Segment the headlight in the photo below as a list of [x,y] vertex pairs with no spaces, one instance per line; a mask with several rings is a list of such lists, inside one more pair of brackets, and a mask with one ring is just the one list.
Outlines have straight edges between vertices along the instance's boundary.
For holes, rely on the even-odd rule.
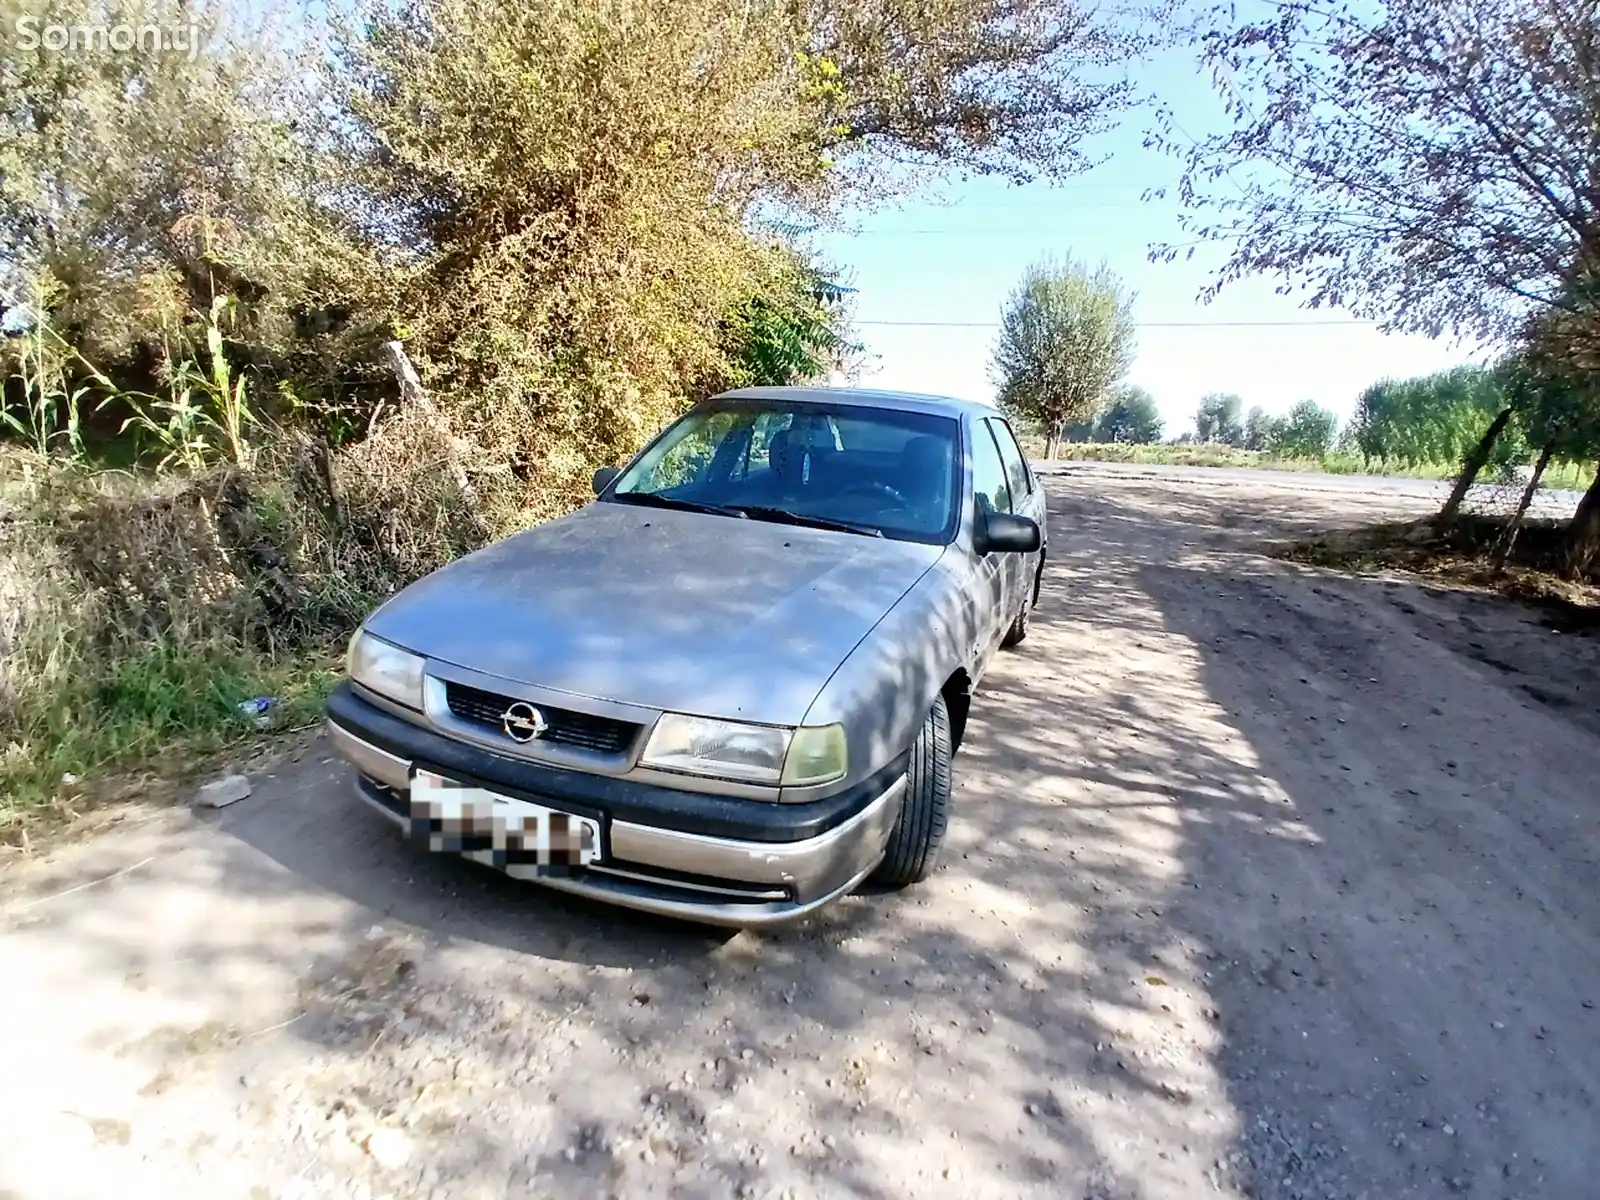
[[351,679],[374,692],[410,708],[419,709],[423,708],[422,687],[424,659],[373,636],[360,629],[350,642],[347,657],[347,670]]
[[847,747],[844,726],[837,724],[827,726],[801,727],[796,730],[790,744],[782,775],[782,785],[787,786],[810,786],[830,782],[843,776],[847,769]]
[[753,725],[667,713],[658,720],[641,759],[642,764],[662,769],[743,782],[777,785],[780,781],[791,734],[788,728]]
[[842,777],[847,769],[846,742],[843,725],[793,728],[754,725],[668,713],[658,720],[640,762],[649,767],[741,782],[789,786],[814,786]]

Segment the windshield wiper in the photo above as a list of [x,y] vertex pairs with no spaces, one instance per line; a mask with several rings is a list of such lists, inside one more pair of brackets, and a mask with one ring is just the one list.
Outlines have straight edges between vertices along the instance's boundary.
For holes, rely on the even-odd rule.
[[882,530],[874,526],[821,517],[815,517],[778,507],[741,505],[737,511],[756,519],[836,531],[853,533],[874,537],[884,537]]
[[742,509],[715,505],[672,497],[657,493],[639,492],[613,492],[611,498],[614,502],[704,513],[742,518],[746,515]]

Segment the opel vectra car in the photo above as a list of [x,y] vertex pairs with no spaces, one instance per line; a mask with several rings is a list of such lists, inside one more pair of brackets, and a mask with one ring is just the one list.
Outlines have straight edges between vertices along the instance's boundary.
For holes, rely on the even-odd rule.
[[763,388],[733,391],[696,404],[623,468],[597,471],[594,501],[577,511],[476,551],[403,589],[369,616],[349,646],[348,677],[329,698],[328,735],[357,770],[358,794],[435,851],[460,853],[543,884],[658,913],[741,927],[780,923],[809,913],[872,877],[893,888],[918,883],[934,869],[949,819],[952,756],[960,746],[970,701],[997,649],[1024,639],[1045,563],[1045,497],[1003,415],[979,403],[857,389]]

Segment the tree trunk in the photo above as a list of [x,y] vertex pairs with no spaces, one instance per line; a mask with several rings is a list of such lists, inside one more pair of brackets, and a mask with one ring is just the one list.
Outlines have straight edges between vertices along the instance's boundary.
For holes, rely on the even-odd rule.
[[1566,554],[1569,573],[1576,578],[1582,578],[1591,570],[1600,554],[1600,470],[1581,500],[1568,530]]
[[1523,524],[1525,517],[1555,450],[1556,443],[1552,440],[1543,447],[1515,514],[1503,533],[1495,553],[1493,565],[1496,572],[1503,572]]
[[1465,497],[1492,453],[1494,446],[1507,426],[1515,409],[1508,406],[1492,422],[1477,445],[1464,457],[1460,474],[1452,491],[1444,506],[1435,519],[1435,524],[1442,529],[1456,520]]
[[1053,461],[1056,456],[1058,446],[1060,423],[1052,420],[1047,422],[1047,441],[1045,457],[1047,461]]

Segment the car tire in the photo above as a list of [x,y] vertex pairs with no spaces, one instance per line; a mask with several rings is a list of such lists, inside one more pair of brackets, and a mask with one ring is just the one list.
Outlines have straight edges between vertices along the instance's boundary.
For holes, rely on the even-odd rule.
[[947,828],[951,789],[952,738],[948,708],[942,695],[936,701],[911,751],[906,787],[899,815],[889,839],[885,856],[874,875],[874,882],[893,888],[906,887],[926,879],[935,870]]

